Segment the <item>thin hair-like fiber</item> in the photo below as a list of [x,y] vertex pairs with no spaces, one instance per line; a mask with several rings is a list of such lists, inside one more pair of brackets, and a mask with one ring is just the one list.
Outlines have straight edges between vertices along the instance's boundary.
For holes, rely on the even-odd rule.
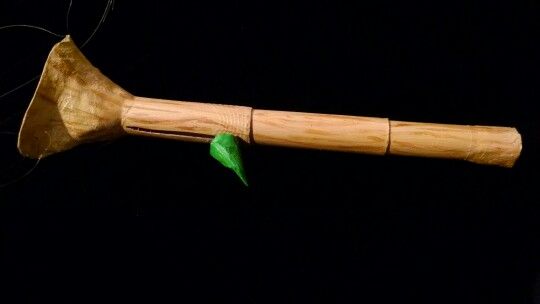
[[61,38],[63,37],[63,35],[53,32],[43,27],[38,26],[34,25],[24,24],[16,24],[12,25],[0,26],[0,30],[8,29],[13,28],[28,28],[42,31]]
[[0,95],[0,98],[2,98],[24,87],[32,82],[36,80],[41,76],[39,74],[31,79],[12,89]]
[[[25,172],[21,175],[4,183],[0,184],[0,188],[4,188],[11,185],[16,183],[22,180],[28,176],[36,169],[40,162],[42,158],[43,157],[39,157],[32,166],[32,167]],[[13,132],[5,131],[0,131],[0,135],[12,135],[17,136],[17,133]],[[18,163],[12,165],[8,170],[8,171],[23,162],[25,158],[23,156]],[[44,154],[47,152],[51,143],[50,136],[47,132],[47,135],[49,135],[49,143],[45,150]]]
[[[105,8],[98,23],[91,33],[81,46],[81,50],[85,46],[92,40],[107,18],[108,14],[114,9],[114,0],[108,0],[105,6]],[[11,25],[0,26],[0,31],[3,30],[16,28],[23,29],[31,29],[41,31],[59,38],[66,36],[52,31],[44,27],[27,24],[15,24]],[[16,183],[22,180],[32,173],[38,166],[42,158],[40,156],[35,162],[33,166],[23,174],[7,182],[0,184],[0,189]],[[23,88],[33,82],[39,79],[40,75],[39,74],[6,92],[0,94],[0,99],[1,99]],[[66,13],[66,19],[65,23],[67,36],[70,32],[69,25],[69,18],[74,0],[70,0],[68,6]],[[17,133],[8,131],[0,131],[0,135],[17,135]],[[22,158],[21,161],[11,166],[8,170],[9,170],[21,163],[26,158]],[[48,147],[44,150],[47,151]]]
[[[89,43],[93,38],[101,26],[105,21],[110,11],[114,10],[114,0],[108,0],[102,15],[98,23],[90,35],[81,46],[81,49]],[[0,30],[12,28],[28,28],[42,31],[48,33],[57,37],[61,38],[65,36],[51,31],[43,27],[33,25],[23,24],[12,25],[0,26]],[[0,95],[0,99],[26,86],[39,78],[39,74],[31,79],[1,94]],[[69,35],[69,18],[73,2],[74,1],[70,0],[66,14],[66,31]]]
[[[113,10],[114,6],[114,0],[108,0],[101,18],[94,30],[91,34],[81,46],[81,49],[92,39],[99,29],[106,19],[110,11]],[[71,7],[71,2],[70,0],[70,5],[68,9],[68,14]],[[68,16],[65,18],[67,19],[70,17]]]
[[69,33],[70,33],[69,26],[69,18],[71,10],[72,4],[73,4],[73,0],[70,0],[66,14],[66,32]]
[[[41,161],[42,158],[40,158],[35,161],[34,165],[23,174],[11,180],[6,182],[7,183],[0,184],[0,188],[4,188],[11,185],[16,183],[22,180],[31,174],[37,167]],[[21,162],[17,163],[20,164]]]

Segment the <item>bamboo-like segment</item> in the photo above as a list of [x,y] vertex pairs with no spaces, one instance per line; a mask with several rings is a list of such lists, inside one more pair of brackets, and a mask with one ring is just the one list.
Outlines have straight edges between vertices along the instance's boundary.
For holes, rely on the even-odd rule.
[[411,156],[461,159],[480,164],[487,164],[511,167],[519,156],[521,151],[521,137],[515,128],[503,127],[477,126],[407,122],[397,121],[390,121],[390,145],[388,150],[389,154]]
[[122,117],[122,127],[129,134],[140,135],[196,142],[210,142],[216,134],[227,132],[239,137],[245,142],[250,143],[251,117],[252,108],[248,107],[216,104],[167,100],[150,98],[135,97],[131,100],[126,100]]
[[303,148],[366,153],[382,155],[386,153],[389,140],[389,121],[385,118],[378,118],[354,116],[277,111],[261,110],[254,109],[253,113],[252,128],[254,143],[261,144]]
[[458,159],[484,164],[512,167],[521,152],[521,137],[515,128],[421,123],[394,121],[383,118],[262,110],[248,107],[136,97],[127,92],[103,75],[88,61],[68,36],[51,50],[34,96],[26,113],[19,134],[18,149],[24,156],[39,158],[69,149],[83,143],[113,139],[126,134],[149,136],[187,141],[208,142],[218,133],[232,133],[248,143],[375,154],[379,155],[388,154]]

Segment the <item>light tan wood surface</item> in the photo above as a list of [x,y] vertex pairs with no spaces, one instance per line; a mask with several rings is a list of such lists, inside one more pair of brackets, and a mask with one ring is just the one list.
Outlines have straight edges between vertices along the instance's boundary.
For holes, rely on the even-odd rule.
[[507,167],[512,167],[519,156],[522,148],[521,137],[515,128],[503,127],[475,126],[443,124],[390,121],[390,139],[389,154],[400,155],[458,159],[465,160],[480,164],[497,165]]
[[248,107],[195,102],[175,101],[138,97],[125,101],[122,117],[122,126],[125,131],[130,134],[199,142],[210,142],[217,133],[231,133],[248,143],[250,142],[251,117],[252,108]]
[[354,116],[308,113],[261,110],[254,109],[253,113],[252,128],[254,143],[261,144],[303,148],[366,153],[384,155],[388,145],[389,136],[389,119]]

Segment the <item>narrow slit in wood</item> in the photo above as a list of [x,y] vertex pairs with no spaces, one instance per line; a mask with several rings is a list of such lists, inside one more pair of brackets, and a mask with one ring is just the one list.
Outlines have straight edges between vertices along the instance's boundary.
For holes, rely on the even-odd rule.
[[390,119],[388,119],[388,129],[387,140],[387,144],[384,155],[388,155],[391,154],[391,146],[392,128],[392,123]]
[[138,132],[150,133],[157,134],[170,135],[174,135],[188,137],[192,137],[204,139],[212,139],[216,136],[206,134],[202,134],[198,133],[181,131],[172,131],[156,130],[143,128],[126,126],[128,127],[125,128]]

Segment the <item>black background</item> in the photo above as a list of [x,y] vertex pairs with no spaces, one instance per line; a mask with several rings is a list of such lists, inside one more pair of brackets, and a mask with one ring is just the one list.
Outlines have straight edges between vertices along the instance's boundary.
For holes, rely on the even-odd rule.
[[[522,133],[524,146],[521,158],[512,170],[453,161],[397,157],[384,157],[255,146],[243,149],[250,187],[246,189],[236,177],[209,157],[207,145],[143,138],[123,138],[113,143],[88,145],[44,159],[28,177],[0,189],[1,261],[0,301],[4,303],[68,303],[141,300],[149,303],[184,302],[290,303],[387,303],[392,302],[467,303],[533,303],[538,269],[538,203],[537,184],[539,128],[535,106],[539,99],[540,4],[533,0],[496,2],[448,1],[374,1],[349,4],[332,1],[288,2],[272,1],[116,1],[114,9],[83,52],[108,77],[135,95],[172,99],[206,101],[252,106],[256,108],[385,117],[408,121],[515,126]],[[51,46],[61,39],[32,29],[5,29],[0,31],[0,94],[39,74]],[[34,164],[17,156],[15,135],[37,82],[0,99],[2,184],[11,181]],[[65,35],[67,1],[1,1],[0,25],[27,23],[41,26]],[[69,31],[79,45],[90,35],[104,10],[105,1],[74,1],[69,20]]]

